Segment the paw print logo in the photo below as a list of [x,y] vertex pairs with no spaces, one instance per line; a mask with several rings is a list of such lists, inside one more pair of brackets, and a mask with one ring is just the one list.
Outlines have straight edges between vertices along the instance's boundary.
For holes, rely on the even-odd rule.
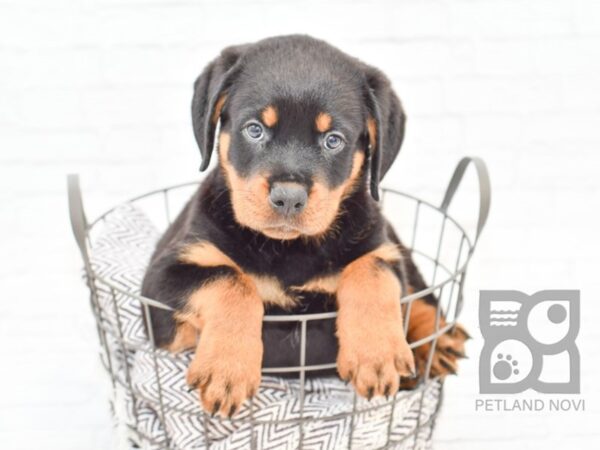
[[517,291],[481,291],[479,316],[481,330],[485,341],[480,360],[480,393],[518,393],[530,388],[542,393],[579,393],[579,354],[575,341],[579,328],[579,291],[542,291],[530,296]]
[[489,365],[491,365],[490,380],[493,385],[517,384],[523,381],[532,370],[534,362],[534,358],[529,348],[521,341],[514,339],[505,339],[495,345],[491,352]]
[[497,360],[493,367],[493,373],[496,378],[500,380],[505,380],[509,379],[513,375],[519,375],[518,362],[517,360],[512,358],[512,355],[509,354],[505,356],[500,352],[497,356]]

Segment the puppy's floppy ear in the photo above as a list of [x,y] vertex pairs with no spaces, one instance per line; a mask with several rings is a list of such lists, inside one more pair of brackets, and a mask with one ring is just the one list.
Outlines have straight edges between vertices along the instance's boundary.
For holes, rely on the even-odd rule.
[[379,183],[391,166],[400,150],[404,136],[406,117],[400,101],[392,88],[389,80],[381,71],[366,65],[367,99],[367,104],[370,116],[367,120],[367,130],[369,134],[370,150],[370,183],[371,195],[375,200],[379,200],[379,193],[378,189]]
[[248,45],[244,45],[225,48],[219,56],[206,67],[194,83],[194,92],[192,102],[192,123],[195,137],[201,152],[202,160],[200,170],[204,171],[208,167],[214,144],[216,127],[227,97],[227,92],[230,88],[239,70],[240,64],[239,60]]

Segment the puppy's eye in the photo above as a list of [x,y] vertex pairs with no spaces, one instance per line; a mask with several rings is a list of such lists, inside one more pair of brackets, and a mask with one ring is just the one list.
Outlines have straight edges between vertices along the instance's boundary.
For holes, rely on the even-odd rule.
[[343,138],[338,134],[334,133],[330,133],[325,137],[324,141],[324,145],[326,149],[334,151],[335,150],[339,150],[343,146],[344,142]]
[[256,122],[252,122],[245,127],[245,131],[249,138],[253,140],[259,140],[263,137],[264,133],[264,130],[262,126]]

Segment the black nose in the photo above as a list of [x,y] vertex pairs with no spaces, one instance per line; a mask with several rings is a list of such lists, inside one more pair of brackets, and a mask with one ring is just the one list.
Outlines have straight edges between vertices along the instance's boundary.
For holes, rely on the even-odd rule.
[[290,217],[299,213],[303,210],[306,205],[308,196],[307,191],[302,185],[295,183],[284,182],[286,183],[274,183],[270,191],[269,200],[274,210],[283,216]]

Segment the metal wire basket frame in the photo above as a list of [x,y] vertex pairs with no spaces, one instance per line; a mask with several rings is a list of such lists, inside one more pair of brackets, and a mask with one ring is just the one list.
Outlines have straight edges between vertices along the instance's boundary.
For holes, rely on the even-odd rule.
[[[404,243],[414,256],[428,261],[434,266],[428,289],[404,295],[399,301],[405,305],[404,330],[408,330],[410,313],[413,301],[431,293],[439,298],[434,333],[409,345],[413,349],[422,345],[431,344],[424,378],[429,378],[433,356],[439,336],[453,328],[463,306],[463,288],[468,265],[488,216],[491,198],[489,177],[484,161],[475,157],[465,157],[458,164],[449,183],[440,206],[396,190],[383,188],[382,205],[389,196],[399,196],[415,205],[412,227],[412,241]],[[148,351],[141,346],[128,343],[124,339],[116,298],[117,294],[129,297],[140,302],[147,323],[151,323],[151,307],[167,310],[171,308],[157,301],[132,293],[94,272],[90,257],[92,252],[90,232],[118,207],[110,209],[91,222],[86,220],[78,175],[68,175],[68,194],[71,226],[83,259],[93,312],[95,316],[101,347],[100,357],[115,390],[118,384],[135,399],[137,394],[131,385],[131,368],[126,356],[128,351]],[[300,324],[300,365],[296,367],[263,368],[262,373],[273,375],[288,373],[299,374],[299,418],[285,421],[259,420],[254,418],[254,406],[251,400],[249,419],[251,428],[251,449],[257,449],[255,426],[262,424],[295,423],[299,428],[299,448],[302,448],[305,425],[312,420],[321,421],[350,417],[350,435],[347,449],[353,449],[352,434],[356,417],[378,408],[391,408],[386,443],[382,448],[388,448],[405,443],[412,438],[416,447],[418,430],[430,424],[432,429],[440,407],[432,414],[427,423],[419,423],[419,416],[416,428],[400,441],[391,439],[392,423],[398,396],[393,396],[383,404],[357,409],[357,397],[355,393],[352,411],[325,418],[312,419],[304,416],[305,379],[308,372],[335,368],[335,362],[317,365],[306,365],[307,325],[309,321],[328,320],[336,318],[337,312],[326,313],[264,316],[264,322],[295,322]],[[469,163],[475,166],[479,183],[479,203],[477,223],[473,239],[455,219],[448,214],[448,210]],[[433,255],[416,247],[420,216],[425,209],[440,215],[441,221],[436,248]],[[125,203],[134,204],[151,197],[162,196],[167,223],[172,223],[170,194],[179,189],[195,185],[200,182],[192,182],[160,189],[133,198]],[[442,263],[440,257],[445,234],[449,226],[454,227],[460,235],[459,243],[454,264]],[[147,337],[151,345],[160,406],[158,413],[164,432],[164,442],[171,448],[165,425],[165,419],[168,409],[164,404],[156,359],[156,348],[151,326]],[[113,327],[104,317],[105,313],[98,300],[99,291],[110,292],[118,327]],[[108,335],[120,344],[123,361],[119,361],[125,371],[124,377],[118,376],[108,342]],[[153,438],[144,434],[134,425],[128,424],[132,443],[154,442]],[[203,412],[205,442],[210,445],[207,425],[208,415]],[[421,391],[421,408],[424,396],[424,383],[414,388]],[[442,315],[445,319],[445,326],[439,326]],[[137,411],[134,410],[136,426],[138,420]]]

